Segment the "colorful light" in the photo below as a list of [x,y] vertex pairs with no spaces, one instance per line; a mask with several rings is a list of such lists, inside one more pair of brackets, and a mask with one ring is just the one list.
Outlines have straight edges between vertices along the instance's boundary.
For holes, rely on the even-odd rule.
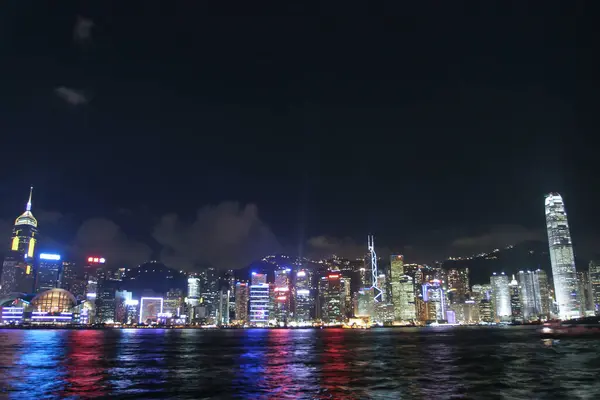
[[40,259],[45,260],[55,260],[57,261],[61,259],[61,257],[59,254],[41,253],[40,255]]
[[327,276],[329,277],[327,278],[332,279],[337,279],[339,278],[339,274],[331,274]]

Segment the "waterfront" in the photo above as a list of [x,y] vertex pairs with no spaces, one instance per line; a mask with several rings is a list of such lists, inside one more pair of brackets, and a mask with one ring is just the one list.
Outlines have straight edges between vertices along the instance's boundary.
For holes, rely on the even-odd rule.
[[210,398],[307,398],[397,399],[402,398],[432,399],[465,398],[549,398],[590,399],[600,396],[600,341],[584,339],[564,340],[557,344],[542,341],[532,327],[437,327],[439,328],[348,330],[339,329],[275,330],[163,330],[159,329],[103,330],[0,330],[0,386],[4,396],[11,398],[82,398],[112,396],[123,398],[170,398],[187,399]]

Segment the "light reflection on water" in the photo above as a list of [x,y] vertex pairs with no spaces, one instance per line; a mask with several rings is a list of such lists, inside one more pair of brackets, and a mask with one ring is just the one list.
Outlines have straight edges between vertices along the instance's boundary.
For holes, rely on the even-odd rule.
[[71,330],[0,330],[0,396],[18,399],[87,398],[99,397],[200,399],[205,398],[296,399],[358,399],[537,398],[591,399],[600,396],[600,341],[584,339],[564,340],[559,343],[539,340],[534,330],[514,328],[436,328],[432,329],[312,330]]

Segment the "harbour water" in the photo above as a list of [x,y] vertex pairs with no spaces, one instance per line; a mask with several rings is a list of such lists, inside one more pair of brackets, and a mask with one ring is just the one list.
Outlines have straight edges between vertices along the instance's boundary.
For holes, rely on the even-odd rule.
[[429,328],[350,330],[339,329],[273,330],[162,330],[158,329],[104,330],[0,330],[0,397],[18,399],[101,398],[108,397],[130,399],[172,398],[177,399],[441,399],[461,398],[478,399],[597,399],[600,395],[600,340],[582,339],[562,340],[558,343],[540,340],[535,329],[521,327],[437,327]]

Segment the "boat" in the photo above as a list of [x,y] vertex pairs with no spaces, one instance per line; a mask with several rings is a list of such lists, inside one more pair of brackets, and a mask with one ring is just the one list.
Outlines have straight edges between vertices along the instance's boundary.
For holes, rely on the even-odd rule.
[[554,339],[568,337],[600,337],[600,316],[594,316],[590,317],[586,317],[577,319],[568,320],[556,323],[551,322],[545,323],[540,332],[542,338],[547,338]]

